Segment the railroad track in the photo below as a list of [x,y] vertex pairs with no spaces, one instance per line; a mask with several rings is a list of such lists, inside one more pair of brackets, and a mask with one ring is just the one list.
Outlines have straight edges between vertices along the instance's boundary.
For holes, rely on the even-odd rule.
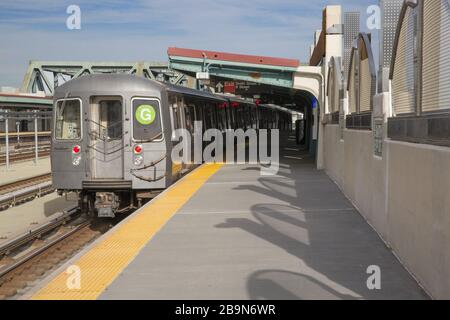
[[52,176],[51,173],[47,173],[41,175],[14,182],[3,185],[0,186],[0,195],[1,195],[13,192],[21,189],[27,187],[31,186],[50,181]]
[[[6,243],[0,246],[0,300],[11,298],[25,290],[44,275],[58,267],[60,264],[69,259],[87,245],[109,230],[113,226],[110,221],[90,219],[83,215],[78,208],[72,208],[59,218]],[[112,223],[117,223],[118,219]]]
[[[11,153],[10,158],[9,157],[10,163],[11,163],[30,160],[34,159],[35,155],[34,151],[28,151],[30,152],[16,153]],[[39,157],[46,157],[50,156],[50,149],[46,150],[40,150],[38,153]],[[4,154],[0,155],[0,165],[5,165],[6,163],[6,157]]]
[[41,175],[8,184],[0,186],[0,211],[5,210],[11,207],[34,199],[54,192],[51,181],[51,173]]

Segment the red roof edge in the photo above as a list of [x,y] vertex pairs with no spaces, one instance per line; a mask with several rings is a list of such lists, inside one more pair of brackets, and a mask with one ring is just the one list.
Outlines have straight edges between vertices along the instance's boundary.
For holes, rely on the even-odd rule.
[[259,56],[238,54],[212,51],[170,47],[167,52],[169,56],[178,56],[190,58],[196,58],[201,59],[206,58],[210,60],[217,60],[261,65],[267,65],[285,67],[289,67],[296,68],[300,66],[300,61],[296,59],[291,59]]

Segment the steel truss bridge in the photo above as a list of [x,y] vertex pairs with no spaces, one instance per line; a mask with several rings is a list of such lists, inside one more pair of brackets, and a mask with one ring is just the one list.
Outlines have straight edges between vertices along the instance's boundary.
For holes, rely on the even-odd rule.
[[179,72],[169,69],[167,63],[159,62],[97,62],[75,61],[66,62],[56,61],[31,61],[26,72],[22,85],[21,92],[34,93],[41,91],[49,95],[53,95],[55,88],[70,80],[89,74],[114,73],[122,73],[133,74],[147,78],[179,85],[188,85],[189,77]]

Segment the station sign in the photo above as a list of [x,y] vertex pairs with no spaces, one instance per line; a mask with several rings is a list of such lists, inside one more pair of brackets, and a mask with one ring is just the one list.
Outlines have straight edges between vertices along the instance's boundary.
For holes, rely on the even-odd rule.
[[261,93],[261,84],[245,81],[223,81],[215,80],[211,79],[210,86],[214,88],[216,93],[222,93],[238,95],[259,94]]
[[235,94],[236,94],[236,86],[235,82],[230,81],[226,81],[224,84],[224,93]]

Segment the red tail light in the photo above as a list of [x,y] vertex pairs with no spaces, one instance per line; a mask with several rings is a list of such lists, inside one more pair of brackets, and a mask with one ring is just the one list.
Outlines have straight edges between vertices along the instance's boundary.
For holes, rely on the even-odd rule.
[[77,153],[78,155],[81,151],[81,147],[77,145],[75,145],[72,150],[72,153],[76,155]]
[[235,108],[239,107],[239,103],[237,102],[232,102],[231,105],[234,109]]
[[143,150],[141,145],[136,145],[134,148],[134,153],[137,155],[141,154]]

